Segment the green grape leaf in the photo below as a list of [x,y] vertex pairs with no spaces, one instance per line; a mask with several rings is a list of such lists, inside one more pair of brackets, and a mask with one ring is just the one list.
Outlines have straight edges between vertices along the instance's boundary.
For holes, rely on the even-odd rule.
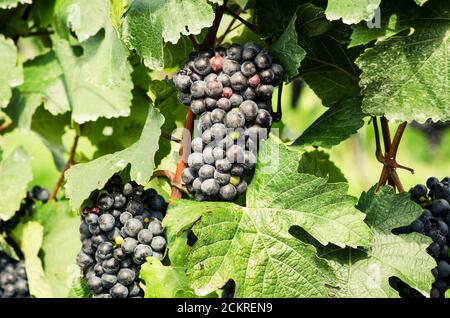
[[326,17],[330,20],[336,20],[341,19],[346,24],[355,24],[363,20],[367,21],[373,18],[378,7],[379,7],[381,0],[329,0],[326,11]]
[[74,280],[71,287],[68,295],[67,298],[90,298],[91,296],[86,280],[84,277],[79,276],[75,279]]
[[68,296],[73,282],[79,275],[80,271],[75,260],[77,255],[81,248],[81,244],[79,238],[79,229],[80,219],[78,215],[72,211],[68,201],[52,201],[45,204],[41,204],[37,205],[31,219],[36,222],[42,225],[44,230],[41,248],[44,273],[52,291],[53,297],[63,298]]
[[306,173],[311,174],[315,176],[323,178],[327,178],[328,183],[347,182],[345,177],[340,170],[329,158],[329,154],[319,150],[315,150],[311,152],[303,152],[299,165],[298,173]]
[[31,4],[32,2],[32,0],[0,0],[0,9],[12,9],[16,7],[20,4]]
[[297,16],[295,13],[291,21],[288,26],[284,32],[276,42],[273,47],[271,51],[274,57],[279,63],[283,65],[285,72],[286,77],[290,80],[291,79],[298,75],[298,70],[300,66],[301,62],[305,58],[306,53],[297,43],[298,36],[295,27]]
[[98,0],[94,1],[86,0],[71,0],[69,1],[59,1],[56,10],[57,17],[63,21],[65,25],[71,28],[77,36],[80,41],[84,41],[98,33],[99,29],[106,28],[109,23],[110,9],[110,0]]
[[330,108],[308,127],[301,136],[296,139],[292,144],[292,146],[299,146],[303,147],[308,145],[312,145],[318,147],[330,148],[342,142],[364,125],[363,119],[365,115],[361,110],[361,98],[356,97],[354,98],[349,98],[342,101]]
[[424,9],[418,10],[417,6],[411,1],[389,1],[381,2],[380,10],[382,13],[379,19],[379,24],[374,27],[372,25],[368,25],[366,22],[362,22],[356,25],[352,26],[353,31],[351,37],[351,41],[348,47],[352,47],[360,45],[364,45],[376,40],[379,41],[385,40],[400,33],[408,30],[411,34],[413,31],[412,25],[414,24],[414,20],[424,13]]
[[12,258],[16,260],[20,260],[19,259],[14,249],[5,239],[1,233],[0,236],[0,251],[1,251],[8,255]]
[[24,256],[24,261],[27,275],[30,294],[38,298],[50,298],[54,296],[49,282],[45,274],[41,260],[38,255],[43,241],[44,229],[42,225],[35,221],[29,221],[31,222],[21,223],[16,227],[12,233],[12,237],[18,244]]
[[389,284],[389,277],[395,276],[425,295],[429,295],[434,278],[430,270],[436,266],[435,260],[425,250],[432,241],[428,237],[415,233],[398,236],[391,233],[392,229],[409,224],[422,214],[420,206],[410,201],[408,193],[394,194],[391,187],[383,187],[379,193],[375,193],[375,186],[369,192],[363,193],[358,204],[360,209],[365,211],[367,215],[366,222],[371,228],[373,236],[370,250],[365,251],[360,250],[340,249],[333,247],[320,247],[319,255],[329,260],[337,275],[340,282],[340,288],[334,290],[334,296],[347,298],[358,297],[391,298],[400,296]]
[[10,105],[6,110],[16,125],[21,128],[28,130],[30,127],[33,115],[37,108],[42,104],[52,115],[56,115],[64,113],[70,110],[70,103],[66,92],[63,73],[54,53],[52,52],[39,56],[24,64],[24,83],[15,90]]
[[[5,38],[1,33],[0,35],[0,50],[2,53],[2,57],[0,60],[0,109],[7,106],[12,95],[11,88],[20,85],[23,81],[22,66],[18,62],[17,50],[14,42],[10,39]],[[1,7],[1,1],[0,3],[0,9]]]
[[[304,78],[308,84],[321,99],[324,106],[331,106],[348,97],[360,96],[359,77],[360,71],[353,62],[360,54],[364,49],[359,47],[355,48],[347,49],[345,42],[335,37],[334,34],[326,33],[321,35],[309,38],[299,35],[299,44],[306,50],[307,54],[301,65],[300,72],[300,76]],[[347,27],[342,27],[341,33],[345,41],[347,37]]]
[[442,72],[449,64],[450,47],[449,43],[450,29],[450,21],[437,18],[433,21],[423,21],[415,23],[415,32],[411,36],[397,37],[379,43],[374,47],[365,51],[356,61],[362,72],[360,84],[363,89],[364,98],[362,108],[365,113],[378,116],[383,115],[393,121],[410,121],[415,120],[423,124],[429,117],[434,121],[445,121],[450,120],[450,108],[446,105],[450,104],[450,78],[447,72]]
[[[148,182],[153,172],[155,165],[153,157],[158,149],[158,143],[161,132],[161,127],[164,122],[163,116],[152,106],[148,113],[145,125],[142,131],[140,139],[135,143],[129,147],[121,151],[103,156],[87,163],[78,164],[69,169],[66,173],[66,178],[67,182],[65,186],[66,197],[70,199],[71,205],[73,209],[78,209],[86,198],[88,198],[92,191],[102,188],[113,174],[122,170],[129,164],[131,164],[130,177],[139,184],[144,185]],[[78,186],[83,183],[83,187]]]
[[[203,28],[210,27],[214,18],[214,14],[210,4],[202,0],[196,0],[184,1],[176,0],[162,1],[134,0],[124,18],[121,30],[122,38],[130,49],[134,49],[144,60],[145,65],[151,69],[162,69],[164,66],[163,41],[177,43],[181,35],[199,34]],[[141,31],[146,29],[146,33]]]
[[[132,96],[131,92],[133,85],[131,79],[132,68],[127,60],[127,53],[112,27],[108,26],[105,31],[101,31],[83,43],[84,53],[81,57],[75,56],[68,42],[60,38],[53,37],[56,56],[64,73],[64,80],[67,88],[66,92],[72,107],[72,117],[76,122],[81,123],[88,121],[94,121],[101,117],[111,118],[129,115]],[[91,105],[95,105],[94,109]]]
[[18,148],[0,163],[0,191],[2,194],[2,200],[0,200],[0,220],[8,220],[18,211],[23,198],[25,198],[28,184],[32,179],[32,173],[29,156],[22,148]]
[[[297,10],[299,4],[297,1],[285,0],[267,0],[263,1],[255,1],[255,22],[259,33],[261,34],[262,38],[281,35],[290,23],[293,15]],[[300,9],[299,12],[301,14]]]
[[295,225],[301,226],[323,244],[333,243],[342,246],[367,246],[369,242],[369,229],[363,221],[364,215],[354,208],[355,199],[346,195],[347,187],[345,183],[327,183],[326,179],[309,174],[298,173],[300,154],[287,148],[283,145],[270,139],[261,146],[254,178],[248,190],[246,208],[232,203],[177,200],[170,205],[164,224],[167,228],[169,235],[188,228],[194,223],[193,231],[198,239],[189,254],[188,273],[192,286],[200,296],[221,288],[230,278],[236,282],[236,297],[327,297],[325,284],[334,285],[334,275],[325,262],[316,256],[316,250],[310,245],[293,238],[288,229]]

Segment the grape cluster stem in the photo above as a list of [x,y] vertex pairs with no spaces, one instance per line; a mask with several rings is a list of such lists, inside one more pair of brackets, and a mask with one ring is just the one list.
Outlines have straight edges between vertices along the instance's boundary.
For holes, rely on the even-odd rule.
[[[57,194],[64,180],[65,174],[65,173],[71,166],[75,164],[75,160],[74,159],[76,152],[77,147],[79,140],[80,134],[77,133],[75,137],[72,145],[70,150],[69,157],[57,181],[57,182],[52,191],[49,198],[49,201],[54,200],[55,200]],[[81,125],[80,128],[81,130]]]
[[398,168],[410,171],[413,175],[414,169],[410,168],[397,163],[396,158],[400,142],[407,124],[407,122],[404,122],[399,125],[392,141],[390,136],[388,120],[383,115],[380,120],[381,124],[385,154],[382,153],[380,138],[377,119],[376,117],[372,117],[374,128],[376,144],[376,157],[379,162],[383,164],[383,168],[378,183],[377,191],[387,183],[395,189],[398,189],[399,192],[405,192],[404,188],[396,170]]

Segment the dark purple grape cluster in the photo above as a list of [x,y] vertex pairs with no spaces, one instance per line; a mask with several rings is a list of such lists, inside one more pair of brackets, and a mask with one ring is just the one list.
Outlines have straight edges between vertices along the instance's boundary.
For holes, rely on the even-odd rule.
[[82,249],[77,257],[77,263],[84,272],[90,292],[97,298],[141,298],[144,294],[140,287],[139,273],[141,265],[151,256],[162,261],[166,248],[166,239],[162,221],[167,209],[167,201],[153,189],[145,189],[133,182],[124,183],[119,175],[115,175],[109,180],[104,189],[97,193],[91,198],[94,203],[91,207],[84,208],[80,228],[80,237],[82,244]]
[[248,42],[242,46],[234,43],[227,48],[206,49],[192,54],[186,66],[174,76],[173,80],[178,92],[178,97],[181,103],[189,105],[193,113],[199,116],[198,132],[199,136],[193,139],[191,143],[192,152],[188,158],[188,167],[182,172],[182,179],[190,193],[195,195],[196,200],[215,200],[232,201],[246,192],[247,186],[244,176],[252,170],[255,164],[259,141],[266,138],[272,124],[272,109],[271,100],[274,88],[282,82],[284,71],[281,65],[273,63],[268,50],[253,42]]
[[450,288],[450,258],[449,254],[450,238],[449,225],[450,227],[450,178],[446,177],[440,181],[436,177],[431,177],[426,181],[426,186],[422,184],[415,185],[410,191],[411,196],[411,200],[419,204],[423,207],[423,214],[410,225],[393,230],[395,234],[402,234],[415,232],[424,234],[432,239],[433,243],[428,247],[427,251],[437,262],[437,267],[431,270],[436,279],[431,292],[431,297],[436,298],[444,297],[446,290]]
[[25,266],[23,261],[17,261],[13,259],[5,253],[0,251],[0,298],[22,298],[29,297],[29,293],[27,276]]
[[[0,298],[20,298],[29,297],[28,281],[25,266],[23,260],[16,261],[0,250]],[[5,222],[0,220],[0,232],[2,232],[6,235],[16,227],[22,217],[33,214],[36,202],[40,201],[44,203],[48,201],[50,194],[48,190],[39,186],[34,186],[31,191],[28,192],[26,197],[21,204],[19,209],[12,218]]]

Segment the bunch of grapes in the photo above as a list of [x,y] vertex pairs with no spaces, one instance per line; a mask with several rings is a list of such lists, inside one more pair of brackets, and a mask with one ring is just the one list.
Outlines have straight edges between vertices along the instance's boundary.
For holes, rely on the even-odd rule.
[[29,297],[29,293],[27,277],[24,262],[22,261],[16,261],[6,254],[0,251],[0,298],[18,298]]
[[431,177],[427,180],[426,185],[420,184],[413,187],[410,191],[412,201],[420,204],[424,208],[421,216],[411,224],[394,230],[394,234],[400,234],[416,232],[424,234],[432,239],[433,243],[428,247],[427,251],[437,262],[437,267],[431,270],[436,279],[431,292],[431,297],[435,298],[444,297],[446,291],[450,286],[450,259],[449,255],[450,237],[449,227],[450,225],[450,178],[446,177],[440,181],[435,177]]
[[90,292],[97,298],[142,298],[143,292],[139,285],[139,276],[140,266],[146,262],[146,258],[152,256],[162,261],[166,247],[166,242],[162,221],[167,208],[167,204],[162,196],[153,189],[147,190],[133,182],[124,184],[120,176],[116,175],[109,180],[104,189],[95,195],[92,199],[95,204],[83,210],[82,221],[80,228],[80,237],[82,244],[82,250],[77,257],[77,263],[84,272]]
[[[17,261],[13,259],[4,252],[0,251],[0,298],[18,298],[29,297],[28,283],[25,266],[22,260]],[[34,210],[36,202],[40,201],[44,203],[48,201],[50,194],[48,190],[39,186],[34,186],[31,191],[28,192],[26,197],[21,204],[20,208],[11,219],[5,222],[0,221],[0,232],[4,232],[7,233],[14,229],[19,222],[21,217],[32,214]]]
[[199,116],[198,132],[200,136],[193,139],[191,143],[192,152],[187,159],[188,166],[182,173],[182,179],[190,193],[195,195],[196,200],[217,200],[232,201],[247,191],[247,184],[243,177],[254,169],[259,141],[266,138],[272,124],[272,109],[271,100],[274,88],[282,82],[284,71],[281,65],[273,63],[271,57],[266,49],[253,42],[249,42],[244,45],[233,44],[226,48],[206,49],[191,55],[185,67],[174,76],[173,80],[178,92],[178,97],[181,103],[189,105],[193,113]]

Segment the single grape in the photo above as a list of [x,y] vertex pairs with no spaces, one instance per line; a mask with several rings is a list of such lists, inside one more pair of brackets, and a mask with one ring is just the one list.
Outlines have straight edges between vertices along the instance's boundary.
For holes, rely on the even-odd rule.
[[197,171],[204,165],[203,157],[201,153],[191,153],[188,158],[188,165]]
[[101,230],[99,226],[97,225],[99,224],[94,224],[96,225],[89,225],[89,230],[92,235],[99,235],[101,232]]
[[113,252],[113,256],[116,260],[121,261],[125,260],[127,257],[127,256],[124,252],[122,248],[115,248]]
[[227,158],[230,163],[243,163],[244,161],[244,150],[238,145],[232,145],[227,151]]
[[247,184],[245,180],[241,180],[241,181],[236,187],[236,188],[238,195],[240,195],[244,194],[247,190]]
[[105,289],[109,289],[114,286],[117,282],[117,276],[112,274],[104,273],[101,277],[102,287]]
[[206,83],[205,93],[209,96],[215,98],[217,98],[221,96],[223,91],[223,86],[220,81],[215,80],[213,80]]
[[[152,256],[152,253],[153,255],[152,248],[148,245],[140,244],[134,249],[133,259],[136,263],[137,260],[138,265],[144,263],[147,257]],[[152,244],[155,239],[154,237],[151,242],[152,242]]]
[[115,223],[116,221],[113,215],[109,214],[103,214],[99,217],[98,221],[100,229],[105,232],[112,231],[110,230],[114,229]]
[[110,294],[112,297],[113,298],[127,298],[128,294],[128,289],[123,285],[119,283],[116,283],[110,290]]
[[238,62],[242,60],[242,54],[243,48],[241,45],[237,44],[231,44],[227,50],[227,58],[233,60],[238,61]]
[[248,79],[248,84],[252,87],[258,87],[260,85],[261,81],[259,75],[256,74],[254,75]]
[[213,73],[208,74],[207,76],[205,76],[203,80],[206,82],[213,80],[216,80],[217,78],[217,74]]
[[224,97],[221,97],[217,102],[217,107],[222,110],[226,112],[230,110],[231,108],[231,104],[230,100]]
[[229,76],[233,76],[232,75],[240,70],[240,64],[237,62],[233,60],[229,59],[225,59],[223,65],[223,73]]
[[108,210],[112,208],[114,203],[114,199],[111,195],[107,194],[104,194],[100,196],[97,202],[98,207],[104,210]]
[[264,52],[261,52],[255,57],[254,62],[255,64],[258,69],[265,69],[271,66],[272,61],[271,56]]
[[233,74],[230,79],[232,89],[236,91],[242,91],[246,89],[248,85],[247,82],[247,77],[242,73],[238,71]]
[[164,229],[162,225],[161,221],[157,220],[152,220],[148,225],[148,229],[152,232],[153,236],[158,236],[163,234],[164,233]]
[[275,77],[274,72],[270,69],[265,69],[261,71],[260,71],[259,75],[261,82],[261,83],[266,84],[270,84],[274,81]]
[[201,190],[205,195],[210,196],[214,196],[218,194],[220,189],[220,187],[218,183],[213,179],[208,179],[203,181],[201,186]]
[[143,225],[141,221],[140,221],[135,218],[134,218],[127,221],[124,226],[125,232],[127,235],[127,236],[131,237],[136,238],[139,232],[139,231],[143,229]]
[[195,72],[203,76],[208,74],[211,70],[211,66],[210,62],[209,57],[205,56],[199,56],[198,58],[194,60],[193,67]]
[[225,158],[225,152],[222,148],[218,146],[218,147],[213,148],[213,152],[212,153],[214,158],[214,162],[221,159]]
[[228,201],[232,201],[236,198],[237,192],[235,188],[232,184],[228,184],[223,186],[220,188],[220,195],[223,200]]
[[97,246],[97,252],[100,256],[101,254],[102,259],[107,259],[112,257],[113,255],[113,251],[114,249],[112,243],[108,242],[104,242]]
[[[214,141],[214,136],[210,129],[206,129],[202,134],[202,142],[207,145]],[[189,164],[189,161],[188,162]]]
[[193,181],[196,177],[196,173],[194,169],[192,168],[185,168],[182,172],[181,176],[182,180],[185,184],[189,184],[189,183],[193,182]]
[[111,274],[115,274],[119,271],[120,267],[120,265],[119,261],[118,261],[112,257],[102,262],[102,266],[105,273]]
[[186,93],[188,93],[192,82],[189,76],[180,74],[176,74],[173,78],[174,83],[177,90]]
[[[240,164],[233,164],[233,166],[230,171],[231,175],[238,176],[242,176],[244,173],[244,166]],[[244,158],[245,160],[245,157]]]
[[143,244],[150,244],[151,241],[153,237],[153,235],[151,231],[147,229],[143,229],[139,232],[138,237],[138,241]]
[[217,106],[217,99],[213,98],[208,96],[204,98],[204,102],[206,109],[210,110],[214,110]]
[[89,225],[94,225],[98,224],[98,220],[99,218],[97,214],[91,213],[89,214],[85,217],[86,224],[87,223]]
[[[199,171],[199,176],[204,179],[209,179],[214,177],[214,174],[215,170],[214,166],[208,164],[201,167]],[[210,149],[212,149],[211,147]]]
[[166,245],[166,241],[164,237],[160,236],[155,236],[152,241],[151,245],[151,249],[152,249],[159,252],[164,250],[164,249]]
[[205,95],[206,87],[206,83],[203,81],[195,81],[191,86],[191,94],[192,98],[201,98]]
[[96,293],[101,293],[103,289],[102,285],[102,281],[101,278],[94,276],[87,281],[87,284],[91,292]]
[[232,88],[228,87],[224,87],[222,93],[222,97],[229,99],[227,98],[229,98],[233,95],[233,91]]
[[133,238],[127,237],[127,239],[126,237],[121,245],[121,248],[125,254],[131,254],[133,253],[136,246],[137,246],[138,242],[137,240]]
[[206,107],[205,103],[203,99],[193,99],[190,105],[191,109],[194,114],[199,115],[206,111]]
[[253,121],[257,117],[258,111],[258,107],[256,103],[250,100],[245,100],[247,101],[242,102],[240,106],[239,107],[240,110],[244,115],[246,121]]
[[137,200],[135,200],[133,199],[128,202],[126,209],[126,211],[132,214],[133,215],[138,215],[142,214],[144,210],[144,206],[142,202]]
[[264,109],[259,109],[257,113],[256,120],[255,119],[256,124],[261,126],[262,127],[267,128],[271,126],[272,124],[272,117],[268,111]]
[[[214,124],[217,123],[221,123],[224,121],[226,114],[226,113],[223,109],[217,108],[211,112],[211,119]],[[229,100],[227,100],[228,102],[229,104]],[[231,107],[231,104],[230,105]]]
[[198,192],[201,191],[201,184],[203,180],[201,178],[197,178],[193,181],[192,186],[194,192]]
[[256,97],[256,93],[254,89],[255,88],[249,87],[248,86],[242,94],[243,98],[246,100],[254,100]]
[[240,128],[244,126],[245,124],[245,118],[244,114],[240,111],[231,111],[229,112],[228,112],[225,118],[225,125],[229,128]]
[[89,255],[81,251],[81,252],[78,253],[76,260],[78,266],[83,269],[86,269],[91,266],[94,262],[93,258]]
[[[227,129],[224,124],[220,123],[215,123],[211,128],[211,132],[216,140],[218,139],[218,140],[222,139],[226,136],[227,132]],[[227,115],[228,117],[228,114]]]
[[199,125],[200,131],[204,131],[208,129],[213,125],[211,117],[211,112],[204,112],[200,117]]
[[264,99],[266,100],[271,99],[273,91],[273,86],[271,85],[259,84],[256,89],[256,93],[259,98]]
[[244,62],[241,66],[241,71],[244,76],[249,77],[250,77],[256,73],[256,67],[252,62],[248,61],[246,62]]
[[136,278],[136,275],[134,271],[129,269],[130,268],[123,268],[121,269],[120,269],[117,275],[117,281],[123,285],[126,286],[128,286],[132,284]]
[[132,191],[133,191],[133,187],[131,183],[127,183],[123,185],[122,193],[126,196],[131,195]]
[[233,94],[230,98],[230,100],[229,98],[232,107],[236,107],[240,105],[243,101],[243,97],[241,95],[237,94]]
[[216,73],[218,73],[222,71],[224,60],[221,56],[215,56],[211,58],[210,62],[212,71]]
[[225,87],[229,87],[231,84],[230,80],[230,76],[224,73],[220,73],[217,78],[217,82],[218,80],[222,85],[225,89]]
[[214,178],[219,185],[222,186],[223,186],[229,183],[231,175],[227,173],[222,173],[218,171],[215,171],[214,174]]
[[226,157],[225,159],[219,160],[216,161],[215,166],[218,171],[224,173],[225,171],[225,173],[231,170],[232,166],[232,164]]

